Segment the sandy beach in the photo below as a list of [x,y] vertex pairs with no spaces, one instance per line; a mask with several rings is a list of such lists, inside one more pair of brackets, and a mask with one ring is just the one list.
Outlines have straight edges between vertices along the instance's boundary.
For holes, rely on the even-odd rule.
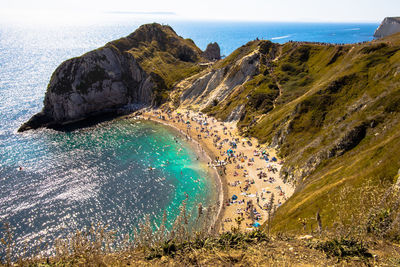
[[[222,122],[201,113],[182,109],[169,113],[159,110],[148,110],[143,112],[141,116],[144,119],[150,119],[177,129],[198,146],[199,151],[208,155],[205,159],[209,168],[214,168],[217,172],[216,181],[220,191],[218,212],[215,224],[215,228],[220,232],[226,231],[237,226],[239,220],[241,230],[251,230],[268,220],[268,212],[272,212],[285,202],[294,193],[294,188],[290,185],[283,182],[278,176],[283,162],[278,158],[274,149],[259,145],[257,140],[253,138],[244,138],[238,134],[235,122]],[[271,206],[271,197],[273,197],[273,203]]]

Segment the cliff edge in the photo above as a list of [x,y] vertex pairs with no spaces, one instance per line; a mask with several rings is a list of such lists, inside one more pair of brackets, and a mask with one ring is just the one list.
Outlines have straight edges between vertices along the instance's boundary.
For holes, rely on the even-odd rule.
[[136,106],[157,106],[166,101],[168,97],[167,91],[173,87],[175,83],[198,72],[203,68],[198,63],[208,60],[202,57],[203,52],[189,39],[185,39],[177,35],[171,27],[154,23],[141,26],[133,33],[126,37],[111,42],[100,48],[64,62],[55,70],[49,82],[45,96],[43,109],[20,127],[18,131],[22,131],[44,127],[54,127],[77,121],[101,114],[118,112],[122,109],[132,110]]
[[386,17],[382,22],[375,32],[374,35],[374,37],[379,38],[385,37],[396,33],[399,32],[400,32],[400,17]]

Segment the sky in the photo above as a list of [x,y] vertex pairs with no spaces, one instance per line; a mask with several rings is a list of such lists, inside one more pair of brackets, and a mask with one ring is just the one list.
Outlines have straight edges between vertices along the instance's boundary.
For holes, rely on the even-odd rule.
[[115,15],[156,16],[169,19],[186,20],[217,20],[240,21],[268,21],[309,22],[371,22],[378,23],[388,16],[400,16],[400,0],[292,0],[202,0],[198,1],[166,0],[143,0],[139,1],[133,0],[0,0],[0,16],[4,19],[16,20],[29,22],[40,21],[50,21],[77,20],[90,20],[111,14]]

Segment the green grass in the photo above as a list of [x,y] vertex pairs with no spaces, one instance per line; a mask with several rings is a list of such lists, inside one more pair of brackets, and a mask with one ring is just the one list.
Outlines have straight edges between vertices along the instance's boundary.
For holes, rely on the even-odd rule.
[[[133,33],[127,37],[118,39],[107,44],[106,47],[110,47],[114,53],[118,53],[125,56],[128,60],[133,60],[128,54],[132,55],[135,60],[146,73],[152,77],[156,87],[153,93],[153,104],[160,105],[169,99],[169,92],[178,82],[199,72],[205,68],[198,63],[205,61],[201,56],[201,50],[189,39],[184,39],[176,34],[171,27],[154,23],[141,26]],[[77,90],[85,94],[89,86],[97,81],[101,81],[107,78],[107,74],[100,67],[96,65],[87,73],[83,75],[81,83],[77,85]],[[58,87],[53,89],[56,93],[64,93],[72,91],[71,82],[68,75],[64,75],[58,85]],[[65,73],[73,73],[72,64],[71,63]],[[123,72],[130,76],[131,70],[124,70]],[[75,58],[70,60],[80,61],[80,58]],[[125,77],[129,80],[132,77]]]
[[[272,230],[278,232],[287,231],[302,232],[302,226],[298,219],[313,217],[319,209],[326,229],[334,229],[338,222],[345,222],[350,228],[356,224],[355,216],[366,223],[371,204],[362,197],[369,185],[373,185],[374,191],[383,193],[395,182],[400,165],[400,157],[396,151],[400,151],[400,34],[383,40],[359,45],[329,45],[288,43],[280,46],[280,58],[272,63],[273,71],[265,67],[265,59],[261,57],[259,74],[232,93],[222,102],[206,111],[225,120],[237,105],[245,105],[245,112],[238,124],[243,134],[257,137],[259,141],[279,146],[280,156],[284,158],[285,162],[282,174],[285,179],[297,185],[296,193],[278,210],[272,223]],[[240,48],[227,58],[219,67],[232,64],[243,54],[252,53],[247,49],[254,48],[254,42]],[[349,190],[353,193],[343,195],[343,190]],[[346,212],[340,211],[340,207],[346,207]],[[278,97],[278,84],[282,90]]]
[[238,59],[240,59],[254,51],[254,49],[256,49],[260,43],[260,41],[252,41],[237,49],[224,59],[216,63],[213,67],[216,69],[228,67],[232,66]]

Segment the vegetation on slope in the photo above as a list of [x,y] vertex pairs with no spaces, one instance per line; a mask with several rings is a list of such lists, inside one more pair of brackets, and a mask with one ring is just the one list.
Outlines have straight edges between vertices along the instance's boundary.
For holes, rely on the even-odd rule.
[[155,104],[158,105],[164,102],[168,99],[168,91],[172,89],[175,84],[185,78],[193,75],[205,68],[197,63],[205,61],[201,56],[202,51],[198,48],[192,40],[188,39],[184,39],[176,34],[174,30],[169,26],[154,23],[148,24],[142,26],[129,36],[114,41],[108,44],[116,47],[122,52],[126,52],[132,55],[139,64],[152,78],[156,85],[155,100]]
[[232,71],[230,75],[234,74],[235,63],[256,50],[260,52],[260,66],[257,74],[252,79],[240,86],[234,91],[221,103],[214,102],[212,106],[207,107],[203,111],[222,120],[226,120],[233,111],[239,106],[244,105],[245,109],[245,115],[239,122],[238,126],[246,125],[254,122],[255,117],[266,113],[273,109],[274,101],[279,94],[279,89],[276,84],[275,78],[269,74],[270,66],[272,60],[276,53],[277,45],[272,43],[273,42],[262,40],[264,41],[252,41],[236,50],[233,53],[223,60],[216,63],[213,67],[214,69],[223,68],[225,69],[225,73]]
[[[169,234],[159,236],[160,231],[151,233],[145,224],[141,229],[143,233],[138,240],[133,243],[128,240],[118,244],[114,243],[115,233],[101,228],[97,229],[92,227],[89,231],[78,232],[67,239],[57,241],[55,255],[48,257],[40,256],[16,260],[16,265],[21,266],[139,266],[145,265],[158,266],[222,266],[240,266],[281,265],[288,266],[311,265],[316,266],[340,264],[359,265],[369,265],[373,264],[386,265],[394,265],[400,263],[399,248],[388,243],[380,242],[363,241],[352,238],[334,238],[327,236],[320,236],[314,239],[308,236],[298,237],[287,235],[271,236],[260,230],[242,233],[235,226],[231,231],[216,235],[205,231],[172,238]],[[12,264],[11,256],[7,255],[3,261],[6,267]],[[0,267],[2,263],[0,259]]]
[[[399,242],[399,234],[388,229],[396,228],[399,218],[398,202],[387,203],[385,198],[391,194],[398,177],[400,166],[400,157],[396,151],[400,151],[400,35],[395,35],[385,39],[362,44],[346,45],[327,45],[323,44],[290,42],[283,45],[272,45],[280,54],[272,60],[260,61],[260,72],[238,90],[233,92],[221,103],[204,111],[225,120],[233,109],[229,107],[245,104],[245,111],[242,115],[238,125],[244,135],[250,135],[279,148],[280,156],[286,160],[281,175],[288,181],[297,185],[296,193],[276,212],[273,222],[273,231],[302,231],[303,225],[298,221],[311,220],[319,210],[322,220],[324,229],[334,230],[340,223],[352,227],[359,223],[355,218],[368,222],[380,206],[386,217],[390,218],[390,225],[383,230],[392,233],[385,236]],[[229,65],[240,57],[242,47],[216,66]],[[378,201],[373,204],[365,199],[365,193],[372,188]],[[258,48],[262,40],[248,43],[247,47]]]
[[[337,238],[327,238],[311,246],[333,257],[351,256],[366,258],[371,257],[362,242],[348,238],[358,237],[384,239],[400,244],[400,200],[398,179],[400,175],[400,77],[400,34],[384,39],[362,44],[346,45],[332,45],[292,42],[280,45],[265,41],[253,41],[241,47],[225,59],[214,64],[211,68],[234,72],[235,62],[255,51],[260,52],[258,72],[249,80],[236,88],[222,102],[215,101],[203,111],[224,120],[239,106],[244,106],[238,125],[244,135],[250,135],[279,148],[280,155],[285,161],[281,174],[287,182],[295,184],[297,188],[293,196],[278,209],[272,220],[272,230],[279,238],[280,234],[315,234],[319,223],[319,234],[336,234]],[[149,245],[141,250],[126,250],[118,254],[106,254],[100,258],[106,264],[115,264],[136,257],[134,262],[158,264],[257,264],[254,258],[249,258],[246,254],[264,257],[271,252],[263,247],[267,244],[273,244],[270,237],[252,243],[253,235],[234,232],[219,236],[196,238],[185,241],[170,240],[166,243]],[[132,54],[158,85],[160,103],[168,97],[167,92],[180,80],[201,70],[196,63],[201,61],[198,51],[192,42],[175,36],[173,30],[165,26],[155,26],[164,28],[149,35],[144,31],[110,43],[119,49]],[[76,264],[75,258],[68,253],[67,264]],[[232,246],[238,240],[247,246],[238,247]],[[212,253],[210,258],[205,257],[206,253]],[[284,247],[279,247],[279,251],[286,251]],[[231,255],[244,255],[238,258]]]

